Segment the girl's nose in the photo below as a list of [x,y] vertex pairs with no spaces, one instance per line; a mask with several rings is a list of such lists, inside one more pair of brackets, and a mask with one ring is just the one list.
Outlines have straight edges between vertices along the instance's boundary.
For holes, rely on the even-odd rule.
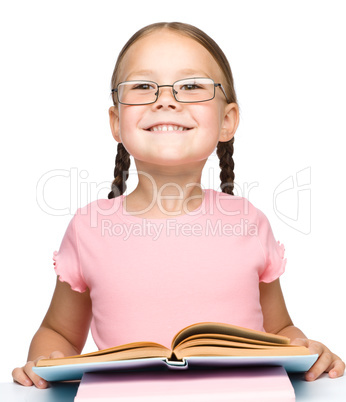
[[173,95],[173,88],[171,87],[163,87],[159,88],[159,95],[157,100],[153,105],[156,109],[160,109],[165,108],[175,109],[179,107],[180,106],[179,102],[176,101]]

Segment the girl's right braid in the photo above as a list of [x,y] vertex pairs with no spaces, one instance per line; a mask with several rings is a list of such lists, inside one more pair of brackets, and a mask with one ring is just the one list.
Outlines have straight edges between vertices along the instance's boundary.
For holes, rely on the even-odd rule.
[[233,196],[234,180],[235,176],[234,171],[234,166],[233,153],[234,149],[233,145],[234,141],[234,136],[230,141],[224,142],[219,142],[217,146],[217,155],[220,160],[219,165],[221,169],[220,176],[221,184],[221,188],[222,192],[227,193]]
[[129,175],[129,169],[131,161],[130,160],[130,155],[125,148],[122,143],[119,143],[117,149],[117,154],[115,159],[114,178],[113,183],[112,181],[111,191],[108,195],[108,199],[112,199],[121,195],[126,191],[126,181]]

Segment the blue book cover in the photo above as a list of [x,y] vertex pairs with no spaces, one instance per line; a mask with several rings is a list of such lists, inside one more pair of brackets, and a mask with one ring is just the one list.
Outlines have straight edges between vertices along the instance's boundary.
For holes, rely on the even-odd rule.
[[76,364],[72,364],[44,367],[34,367],[33,370],[36,374],[48,381],[80,380],[84,373],[95,372],[116,371],[120,372],[127,371],[168,370],[191,370],[253,366],[281,366],[285,368],[287,372],[305,372],[314,364],[318,357],[316,353],[315,355],[283,356],[245,356],[239,357],[221,356],[189,357],[180,362],[174,361],[170,361],[165,358],[148,358],[102,362]]

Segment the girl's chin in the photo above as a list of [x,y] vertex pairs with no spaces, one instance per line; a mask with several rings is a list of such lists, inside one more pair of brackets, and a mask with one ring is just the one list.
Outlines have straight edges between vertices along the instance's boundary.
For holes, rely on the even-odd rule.
[[[182,167],[184,172],[186,173],[187,164],[191,170],[195,166],[196,168],[203,167],[208,157],[204,155],[200,155],[193,157],[190,155],[183,158],[181,154],[176,154],[174,155],[166,153],[161,153],[159,156],[155,155],[143,157],[143,155],[137,155],[134,159],[140,171],[140,165],[143,164],[143,169],[145,164],[146,168],[150,166],[156,167],[160,166],[164,168],[165,167]],[[145,174],[145,172],[142,173]]]

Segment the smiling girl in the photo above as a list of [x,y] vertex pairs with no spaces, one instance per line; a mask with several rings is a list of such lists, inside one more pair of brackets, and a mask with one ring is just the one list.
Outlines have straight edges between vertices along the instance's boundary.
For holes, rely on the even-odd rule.
[[[32,369],[38,359],[79,354],[83,349],[90,325],[95,342],[100,349],[137,341],[154,341],[169,347],[172,336],[182,328],[196,322],[218,321],[288,336],[292,343],[306,345],[312,353],[319,353],[319,358],[305,376],[311,381],[327,370],[331,378],[341,376],[346,365],[323,344],[310,340],[293,324],[285,305],[279,280],[285,268],[284,249],[274,238],[270,225],[264,214],[244,198],[233,195],[234,176],[233,147],[234,136],[239,122],[239,111],[230,67],[226,58],[216,43],[202,31],[190,25],[179,23],[157,23],[141,29],[126,44],[119,55],[112,78],[112,92],[114,104],[109,111],[111,132],[118,145],[112,188],[108,199],[95,201],[77,210],[67,229],[58,253],[54,253],[55,267],[58,277],[51,305],[31,344],[27,364],[13,371],[14,380],[24,385],[35,385],[40,388],[47,388],[47,382],[35,375]],[[202,168],[216,147],[220,163],[221,192],[201,188]],[[124,196],[132,154],[138,174],[138,185],[131,194]],[[252,230],[234,231],[245,222]]]

